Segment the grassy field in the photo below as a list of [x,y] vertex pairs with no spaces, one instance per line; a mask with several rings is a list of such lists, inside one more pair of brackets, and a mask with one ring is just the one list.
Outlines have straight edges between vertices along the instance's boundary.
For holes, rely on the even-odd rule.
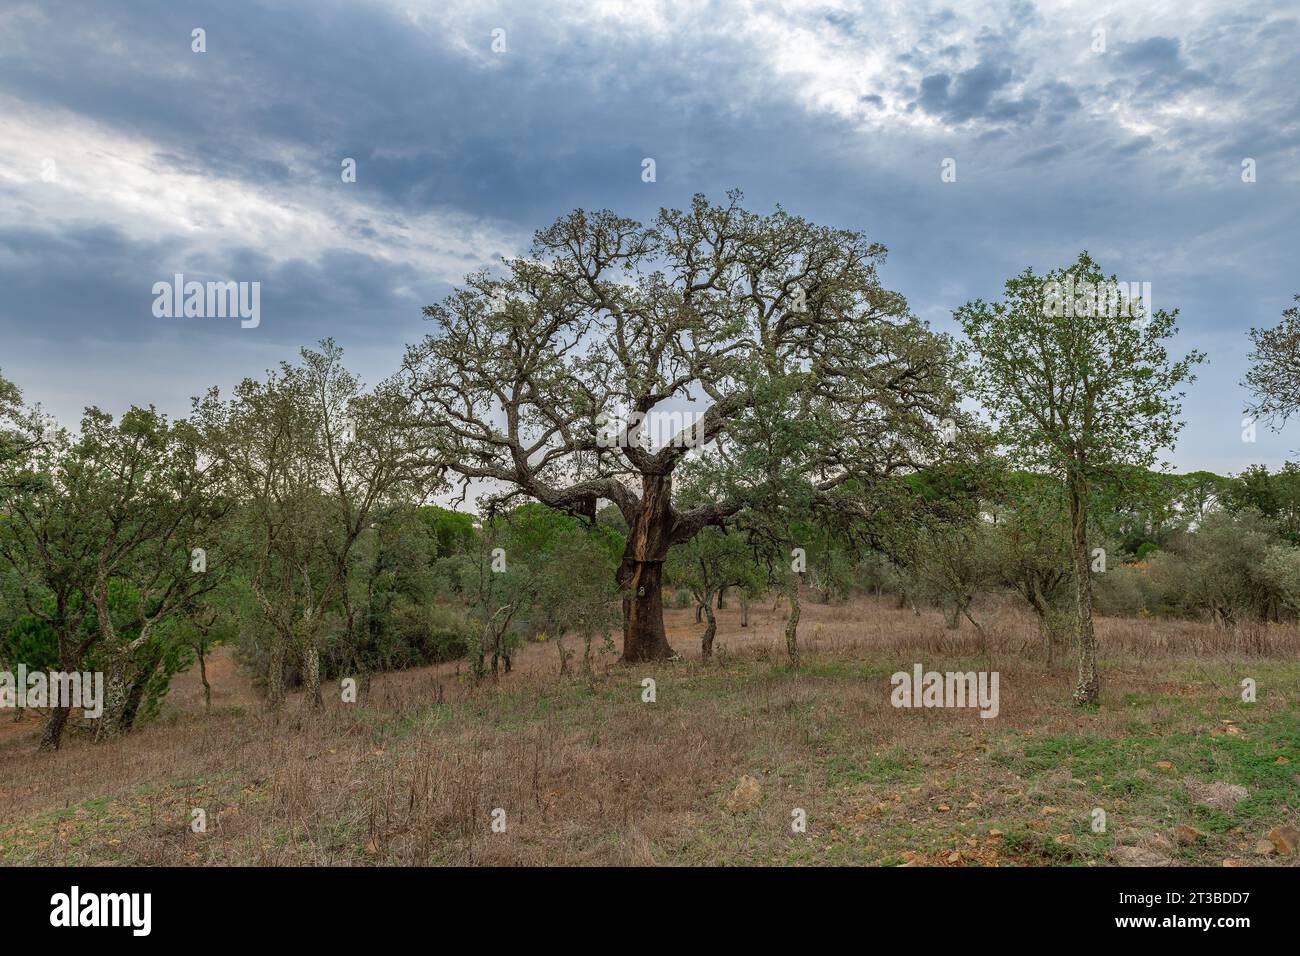
[[[1104,693],[1099,709],[1070,706],[1071,669],[1044,665],[1032,618],[1000,604],[980,610],[990,638],[986,655],[973,628],[946,631],[938,613],[896,609],[891,602],[864,599],[847,606],[805,604],[800,671],[785,666],[781,608],[757,607],[743,630],[734,609],[720,611],[717,660],[703,665],[691,612],[669,612],[670,640],[683,659],[661,665],[625,667],[602,655],[592,678],[561,677],[554,642],[527,646],[510,675],[476,686],[454,665],[376,677],[355,705],[332,699],[323,715],[307,719],[296,700],[277,724],[265,716],[246,675],[222,649],[213,661],[214,712],[205,717],[196,674],[177,677],[163,719],[118,742],[99,746],[76,734],[52,757],[33,753],[38,724],[33,718],[0,728],[0,861],[9,864],[441,864],[1296,865],[1298,856],[1263,851],[1271,829],[1300,824],[1300,634],[1282,627],[1232,634],[1185,622],[1101,620]],[[917,663],[929,670],[996,670],[1000,673],[1001,714],[986,721],[973,710],[893,708],[889,675]],[[1257,681],[1257,702],[1241,701],[1240,682]],[[206,811],[206,833],[191,832],[193,810]],[[641,700],[646,677],[656,680],[656,702]],[[1104,833],[1091,827],[1097,807],[1107,815]],[[806,813],[806,833],[792,829],[797,809]],[[492,830],[495,809],[504,810],[505,832]]]

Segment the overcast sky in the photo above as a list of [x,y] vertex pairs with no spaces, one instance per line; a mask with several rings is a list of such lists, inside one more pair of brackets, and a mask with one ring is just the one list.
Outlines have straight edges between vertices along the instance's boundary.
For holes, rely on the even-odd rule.
[[[345,346],[350,364],[372,382],[396,369],[403,346],[428,330],[420,312],[470,272],[524,250],[532,231],[574,207],[608,207],[639,218],[738,186],[754,210],[783,206],[819,222],[861,229],[891,250],[882,278],[937,330],[955,332],[951,311],[971,297],[996,298],[1009,275],[1067,264],[1084,248],[1123,281],[1150,282],[1156,308],[1181,308],[1179,351],[1200,347],[1210,355],[1186,401],[1186,425],[1173,465],[1232,473],[1255,461],[1275,466],[1300,446],[1300,429],[1241,440],[1248,327],[1275,324],[1300,287],[1300,3],[1155,3],[593,2],[410,0],[192,3],[169,0],[0,2],[0,370],[69,423],[91,402],[117,413],[134,402],[184,414],[191,395],[259,372],[327,334]],[[173,277],[261,282],[261,325],[246,329],[236,320],[155,318],[152,286]],[[343,159],[356,159],[356,183],[342,180]],[[644,158],[655,159],[656,182],[641,181]],[[941,181],[944,159],[956,160],[956,182]],[[1256,182],[1243,183],[1243,160],[1254,160]],[[206,53],[192,51],[196,28],[205,30]]]

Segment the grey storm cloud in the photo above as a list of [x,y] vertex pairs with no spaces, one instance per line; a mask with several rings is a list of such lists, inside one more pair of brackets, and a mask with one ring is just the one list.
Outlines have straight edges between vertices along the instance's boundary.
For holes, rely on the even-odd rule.
[[1038,106],[1035,100],[1002,98],[996,95],[1011,83],[1013,73],[1009,67],[988,61],[982,61],[978,65],[954,74],[940,73],[929,75],[922,80],[918,102],[925,111],[958,124],[978,118],[994,121],[1003,121],[1033,113]]
[[[0,161],[19,145],[34,159],[85,139],[99,160],[129,162],[133,175],[88,182],[71,156],[55,155],[76,195],[57,209],[32,173],[0,174],[0,365],[36,399],[60,369],[59,413],[137,399],[135,361],[173,413],[202,385],[261,370],[327,334],[370,363],[369,380],[396,367],[403,345],[426,331],[419,309],[446,294],[459,277],[523,250],[530,232],[578,205],[641,216],[740,186],[754,209],[778,204],[815,220],[862,229],[891,249],[883,275],[936,330],[954,332],[950,311],[972,297],[995,298],[1006,276],[1057,266],[1087,248],[1122,279],[1152,281],[1157,304],[1182,307],[1181,348],[1206,347],[1212,361],[1187,397],[1188,428],[1175,461],[1226,470],[1287,454],[1285,437],[1241,447],[1237,405],[1247,327],[1274,323],[1300,287],[1293,268],[1300,208],[1300,111],[1292,89],[1300,68],[1296,15],[1269,10],[1251,19],[1231,3],[1116,19],[1106,55],[1089,55],[1090,16],[1066,24],[1028,2],[996,3],[977,19],[954,5],[811,7],[609,3],[618,15],[581,17],[567,3],[205,2],[64,0],[56,6],[21,2],[0,16],[0,119],[49,137],[48,143],[0,143]],[[149,310],[151,283],[181,272],[262,282],[263,324],[256,330],[154,319]],[[1243,157],[1258,161],[1259,181],[1247,187],[1239,177]],[[507,29],[509,53],[489,53],[491,30]],[[190,52],[190,31],[207,29],[207,54]],[[342,158],[357,160],[357,182],[340,183]],[[657,183],[640,181],[643,158],[656,160]],[[957,182],[941,182],[940,162],[956,159]],[[150,359],[168,348],[177,370]]]

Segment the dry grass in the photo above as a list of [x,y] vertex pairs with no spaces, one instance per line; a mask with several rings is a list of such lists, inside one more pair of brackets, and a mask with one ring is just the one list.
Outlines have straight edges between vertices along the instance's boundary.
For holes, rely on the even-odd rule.
[[[34,754],[35,720],[0,735],[6,782],[0,790],[0,861],[11,863],[230,864],[1002,864],[1151,862],[1274,865],[1295,860],[1254,854],[1255,845],[1274,825],[1300,825],[1297,628],[1270,628],[1232,636],[1195,623],[1104,619],[1098,626],[1105,668],[1102,705],[1084,712],[1068,705],[1071,670],[1042,663],[1033,619],[999,602],[981,609],[990,639],[986,657],[974,629],[946,630],[940,617],[865,599],[846,606],[805,605],[800,672],[784,666],[783,608],[756,605],[744,630],[734,608],[719,612],[718,660],[702,665],[691,611],[669,611],[669,637],[682,661],[625,668],[602,656],[593,680],[558,678],[559,653],[549,644],[530,645],[517,656],[513,674],[475,686],[453,665],[377,677],[356,706],[334,700],[318,718],[303,717],[297,700],[278,724],[265,717],[245,675],[220,652],[209,669],[216,692],[214,714],[204,717],[196,674],[177,677],[164,719],[121,741],[99,746],[76,736],[55,756]],[[917,662],[936,670],[997,670],[1001,675],[1001,714],[987,721],[973,711],[893,709],[888,676]],[[1196,802],[1199,783],[1240,783],[1250,796],[1226,810]],[[726,799],[743,774],[760,782],[757,806],[728,808]],[[1242,703],[1237,685],[1247,675],[1259,683],[1258,703]],[[1107,832],[1093,834],[1089,824],[1095,806],[1108,812]],[[1181,822],[1203,834],[1185,846],[1171,836]],[[190,832],[191,809],[206,809],[207,832]],[[641,702],[643,677],[657,680],[657,702]],[[791,832],[794,809],[807,811],[807,833]],[[491,830],[493,809],[505,809],[506,833]]]

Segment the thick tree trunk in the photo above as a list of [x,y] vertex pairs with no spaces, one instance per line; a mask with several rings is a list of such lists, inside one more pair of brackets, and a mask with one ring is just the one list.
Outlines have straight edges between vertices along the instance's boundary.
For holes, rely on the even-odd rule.
[[[46,720],[38,747],[38,752],[52,752],[59,749],[71,708],[54,706],[58,702],[50,701],[51,706],[48,719]],[[74,645],[73,634],[60,634],[58,638],[61,662],[64,673],[72,673],[80,670],[81,655],[73,653],[71,649]]]
[[1034,604],[1033,608],[1035,612],[1047,666],[1051,667],[1053,663],[1053,636],[1049,627],[1045,610]]
[[713,610],[710,606],[710,602],[706,600],[703,605],[708,621],[706,629],[702,637],[701,648],[703,660],[709,660],[712,656],[713,643],[716,633],[716,622]]
[[159,648],[136,676],[129,686],[126,699],[117,728],[117,733],[124,734],[133,730],[148,689],[149,684],[162,660],[163,653]]
[[624,633],[623,661],[627,663],[670,659],[675,655],[667,641],[664,628],[661,585],[662,565],[668,551],[672,517],[670,505],[672,477],[665,475],[648,475],[643,477],[643,491],[640,510],[631,526],[623,560],[618,573],[618,582],[623,591]]
[[945,607],[944,611],[945,615],[945,625],[947,630],[955,630],[959,628],[960,620],[962,610],[959,602],[953,602]]
[[64,707],[56,707],[51,709],[50,715],[43,729],[41,738],[38,748],[38,752],[52,752],[59,749],[63,732],[70,713],[70,708]]
[[1072,542],[1075,564],[1076,643],[1078,654],[1078,665],[1076,685],[1072,696],[1076,704],[1094,704],[1099,699],[1100,685],[1096,655],[1096,644],[1092,616],[1092,587],[1087,535],[1088,499],[1086,486],[1081,478],[1073,477],[1070,482],[1070,510],[1072,526]]
[[106,672],[103,711],[96,724],[94,738],[98,742],[106,741],[117,735],[121,730],[121,721],[127,703],[128,685],[126,674],[127,662],[120,653],[110,657],[105,667]]

